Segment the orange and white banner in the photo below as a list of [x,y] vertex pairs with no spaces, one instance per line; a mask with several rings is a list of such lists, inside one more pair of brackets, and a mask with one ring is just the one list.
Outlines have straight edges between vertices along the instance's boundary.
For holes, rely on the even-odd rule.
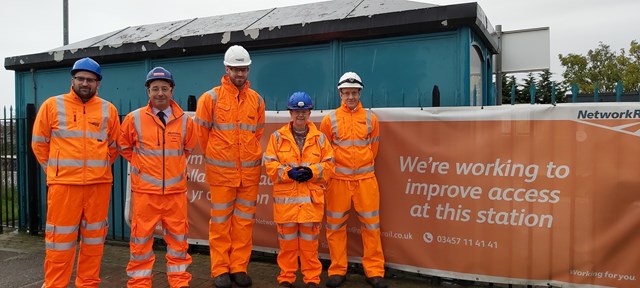
[[[442,277],[511,284],[598,287],[640,287],[640,103],[599,104],[524,105],[484,107],[414,108],[373,108],[380,121],[380,151],[375,165],[380,187],[382,240],[387,267]],[[189,198],[190,243],[208,245],[209,193],[205,178],[204,159],[200,153],[189,157]],[[276,253],[278,247],[276,229],[273,223],[271,197],[272,184],[263,173],[258,198],[258,208],[254,230],[254,249]],[[359,263],[362,250],[359,224],[355,215],[351,215],[348,229],[350,260]],[[269,111],[262,143],[264,148],[270,134],[289,120],[289,113]],[[317,124],[328,111],[313,111],[312,120]],[[326,240],[321,238],[320,251],[323,258],[329,255]]]

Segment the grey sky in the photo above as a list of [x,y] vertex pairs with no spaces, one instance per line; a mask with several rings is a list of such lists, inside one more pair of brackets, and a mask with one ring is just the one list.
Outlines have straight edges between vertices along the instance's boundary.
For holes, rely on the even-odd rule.
[[[572,53],[585,54],[588,50],[596,47],[600,41],[617,51],[621,48],[627,50],[632,39],[640,41],[640,1],[633,0],[477,0],[492,24],[502,26],[503,31],[542,27],[550,27],[551,57],[551,72],[560,75],[563,71],[556,55]],[[127,27],[192,18],[227,14],[316,2],[322,2],[318,0],[243,0],[229,1],[193,0],[160,0],[150,1],[128,0],[93,1],[79,0],[69,0],[69,39],[71,43]],[[3,0],[0,12],[0,24],[3,40],[0,46],[0,56],[4,65],[4,57],[39,53],[62,46],[62,0]],[[14,72],[5,70],[3,66],[0,70],[0,106],[14,105]],[[444,5],[475,1],[443,0],[417,0],[422,2]]]

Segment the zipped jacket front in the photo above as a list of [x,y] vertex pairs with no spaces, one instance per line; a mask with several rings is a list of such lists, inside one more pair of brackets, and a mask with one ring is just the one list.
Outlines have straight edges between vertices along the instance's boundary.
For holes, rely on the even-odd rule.
[[229,80],[229,76],[225,75],[221,80],[222,85],[216,87],[202,94],[198,101],[195,120],[198,136],[203,153],[206,157],[207,180],[210,185],[234,187],[258,185],[261,171],[263,150],[259,142],[264,130],[265,114],[265,106],[263,98],[255,91],[251,89],[249,81],[240,90]]
[[[267,174],[273,182],[274,219],[275,223],[298,223],[321,222],[324,214],[325,192],[326,184],[333,174],[334,170],[334,160],[333,150],[325,135],[320,132],[312,122],[308,122],[309,131],[306,137],[302,151],[298,147],[290,128],[291,124],[287,124],[273,133],[270,137],[264,159]],[[313,176],[310,180],[303,182],[298,182],[288,177],[288,173],[292,167],[305,166],[311,169]]]
[[104,183],[111,183],[113,179],[111,166],[117,157],[117,149],[116,142],[120,124],[117,110],[113,104],[101,98],[96,94],[84,104],[81,99],[71,88],[69,93],[48,98],[42,105],[36,117],[33,129],[32,147],[36,158],[45,171],[48,185],[55,184],[82,185]]
[[197,143],[193,121],[179,106],[175,101],[171,100],[172,115],[170,115],[165,128],[161,120],[154,114],[150,105],[134,110],[126,116],[122,124],[121,131],[118,141],[118,145],[121,155],[131,163],[131,179],[132,191],[146,193],[159,194],[186,193],[187,185],[186,160]]

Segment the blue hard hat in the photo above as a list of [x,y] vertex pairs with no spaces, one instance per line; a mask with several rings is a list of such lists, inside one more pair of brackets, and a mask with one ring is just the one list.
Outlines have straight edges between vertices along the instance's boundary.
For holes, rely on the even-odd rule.
[[99,82],[102,78],[100,65],[95,61],[89,57],[85,57],[85,58],[80,59],[75,62],[70,73],[73,77],[78,71],[87,71],[92,73],[96,75]]
[[156,67],[154,68],[148,72],[145,83],[145,87],[149,87],[149,83],[154,80],[164,80],[168,82],[169,82],[171,87],[174,87],[175,83],[171,73],[169,71],[162,67]]
[[296,110],[311,109],[313,108],[313,104],[310,95],[305,92],[301,91],[297,91],[299,92],[294,92],[289,98],[287,106],[289,110]]

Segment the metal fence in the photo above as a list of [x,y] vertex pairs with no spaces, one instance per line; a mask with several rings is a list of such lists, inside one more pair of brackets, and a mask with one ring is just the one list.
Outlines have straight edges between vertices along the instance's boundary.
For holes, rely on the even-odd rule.
[[4,107],[2,120],[0,118],[0,177],[3,181],[0,181],[0,233],[3,233],[4,227],[10,227],[14,228],[18,227],[20,220],[18,190],[18,181],[17,145],[16,129],[19,122],[25,122],[25,119],[16,118],[13,107]]

